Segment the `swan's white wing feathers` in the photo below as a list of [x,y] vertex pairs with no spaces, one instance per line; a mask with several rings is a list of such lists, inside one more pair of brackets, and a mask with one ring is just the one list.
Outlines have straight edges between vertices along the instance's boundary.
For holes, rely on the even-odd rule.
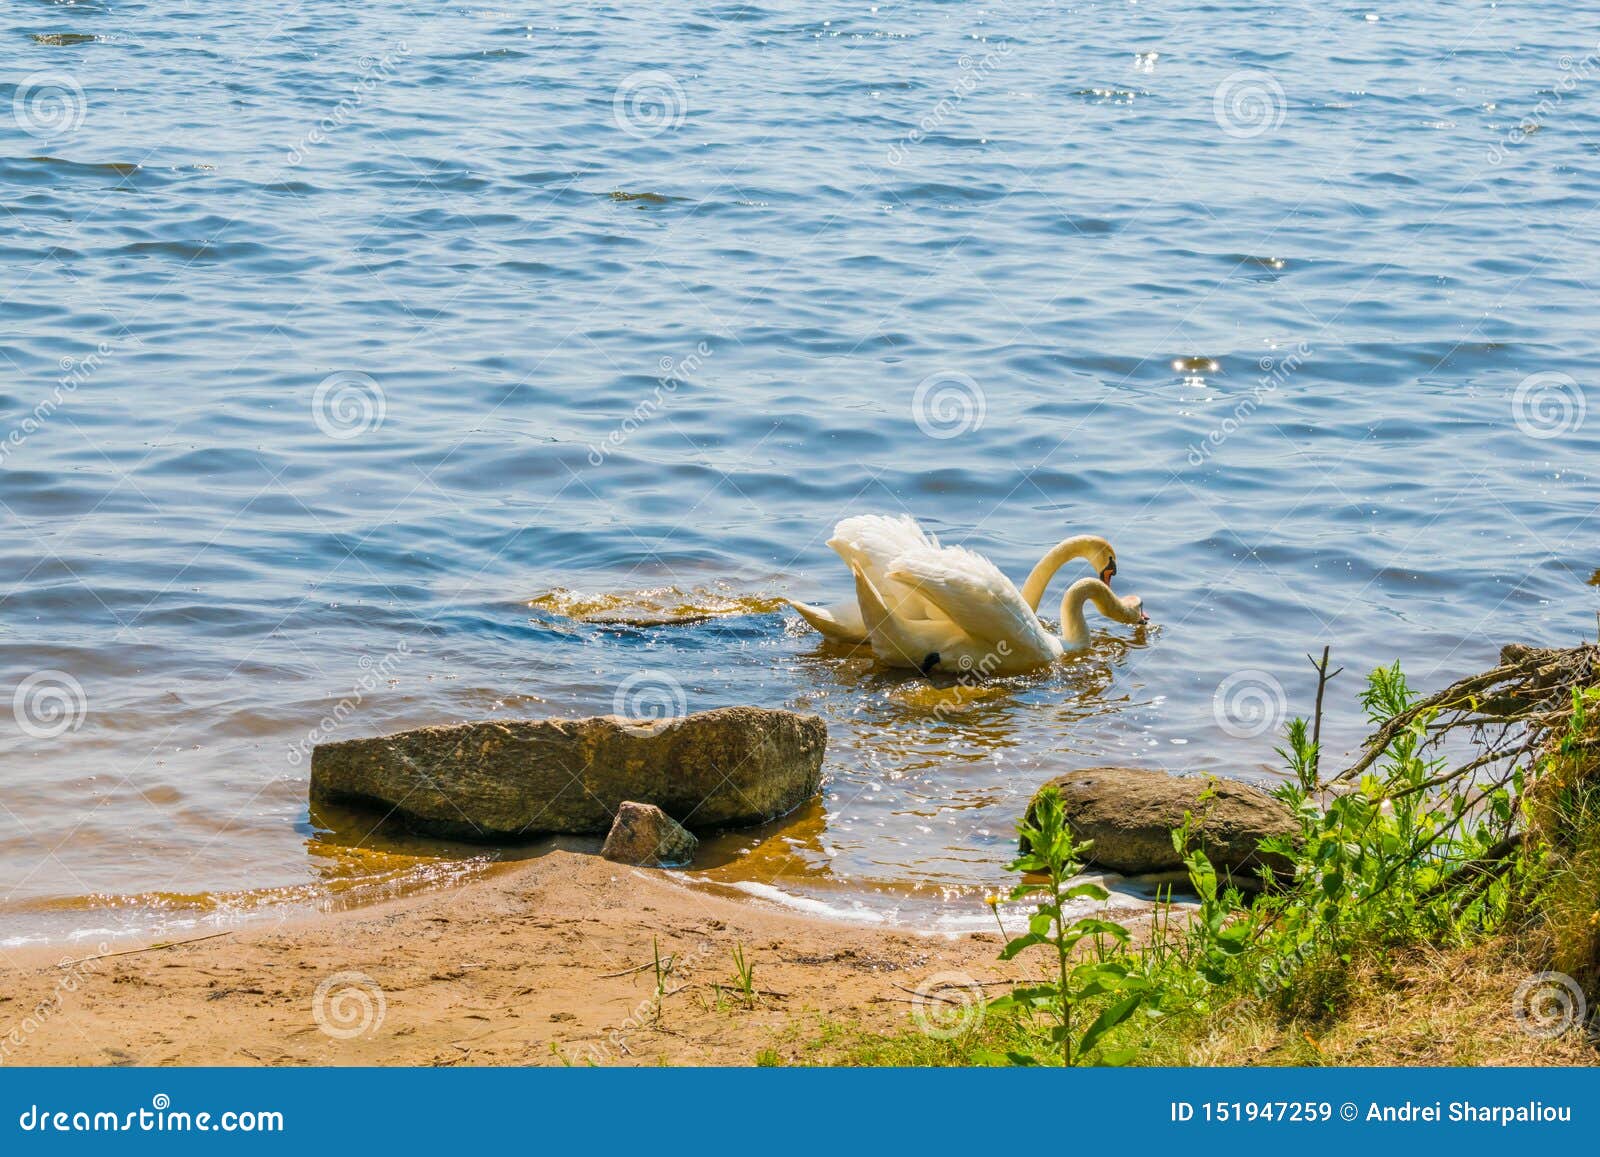
[[828,543],[852,568],[859,568],[879,592],[891,612],[906,619],[942,619],[946,618],[932,604],[902,584],[894,583],[888,573],[889,564],[902,554],[939,549],[937,539],[927,534],[911,516],[860,515],[841,520]]
[[937,542],[925,533],[915,520],[908,516],[860,515],[839,521],[828,543],[851,566],[861,568],[875,586],[880,588],[886,583],[888,563],[905,552],[937,547]]
[[908,551],[895,558],[888,567],[889,578],[916,591],[971,636],[994,644],[1002,640],[1015,644],[1025,641],[1035,644],[1044,632],[1037,618],[1010,580],[987,558],[963,547],[927,547]]

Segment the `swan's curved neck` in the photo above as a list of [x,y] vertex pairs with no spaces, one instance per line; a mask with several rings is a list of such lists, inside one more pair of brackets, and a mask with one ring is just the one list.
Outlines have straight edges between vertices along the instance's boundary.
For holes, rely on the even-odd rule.
[[1108,585],[1096,578],[1086,577],[1075,582],[1066,592],[1061,603],[1061,628],[1063,640],[1069,648],[1081,648],[1089,643],[1090,635],[1086,619],[1085,605],[1092,601],[1100,612],[1108,617],[1115,617],[1121,606],[1116,596]]
[[1063,540],[1048,551],[1034,567],[1023,584],[1021,593],[1030,608],[1037,611],[1048,585],[1060,568],[1073,559],[1088,557],[1105,540],[1093,535],[1080,535]]

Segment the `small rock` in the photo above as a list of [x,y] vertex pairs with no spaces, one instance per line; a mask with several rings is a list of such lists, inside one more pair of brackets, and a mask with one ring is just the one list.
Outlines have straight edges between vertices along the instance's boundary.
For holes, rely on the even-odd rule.
[[[1172,843],[1171,832],[1183,825],[1186,812],[1194,815],[1193,834],[1219,873],[1252,876],[1261,865],[1281,873],[1289,867],[1282,857],[1261,854],[1257,845],[1268,836],[1299,835],[1299,827],[1284,803],[1256,787],[1239,781],[1203,776],[1177,776],[1155,770],[1121,767],[1091,767],[1060,775],[1041,787],[1054,786],[1060,791],[1065,817],[1078,842],[1094,841],[1088,855],[1091,863],[1129,876],[1181,869],[1184,863]],[[1209,799],[1199,798],[1209,788]]]
[[622,803],[602,849],[602,855],[609,860],[639,866],[667,867],[680,866],[690,863],[698,846],[696,837],[656,806],[628,801]]

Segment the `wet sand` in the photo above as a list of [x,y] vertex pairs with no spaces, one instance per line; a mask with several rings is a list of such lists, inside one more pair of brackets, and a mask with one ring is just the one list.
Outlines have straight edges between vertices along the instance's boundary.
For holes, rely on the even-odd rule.
[[[93,949],[10,951],[0,963],[0,1045],[6,1065],[753,1064],[764,1049],[792,1060],[829,1020],[892,1033],[912,1026],[918,987],[938,983],[942,972],[996,983],[1019,976],[1016,966],[998,963],[998,933],[930,936],[912,930],[826,921],[686,886],[668,873],[626,868],[577,851],[557,850],[458,887],[357,909],[253,925],[164,948],[111,946],[115,954],[94,959]],[[754,1004],[738,991],[735,948],[754,966]],[[952,989],[926,1007],[956,1017],[969,990]],[[653,943],[671,964],[658,1018]]]

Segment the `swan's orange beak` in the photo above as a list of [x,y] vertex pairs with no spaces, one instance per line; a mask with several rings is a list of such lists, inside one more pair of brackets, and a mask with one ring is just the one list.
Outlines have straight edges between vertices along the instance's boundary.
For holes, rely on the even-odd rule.
[[1116,562],[1112,558],[1107,564],[1099,573],[1098,577],[1101,581],[1109,586],[1117,572]]

